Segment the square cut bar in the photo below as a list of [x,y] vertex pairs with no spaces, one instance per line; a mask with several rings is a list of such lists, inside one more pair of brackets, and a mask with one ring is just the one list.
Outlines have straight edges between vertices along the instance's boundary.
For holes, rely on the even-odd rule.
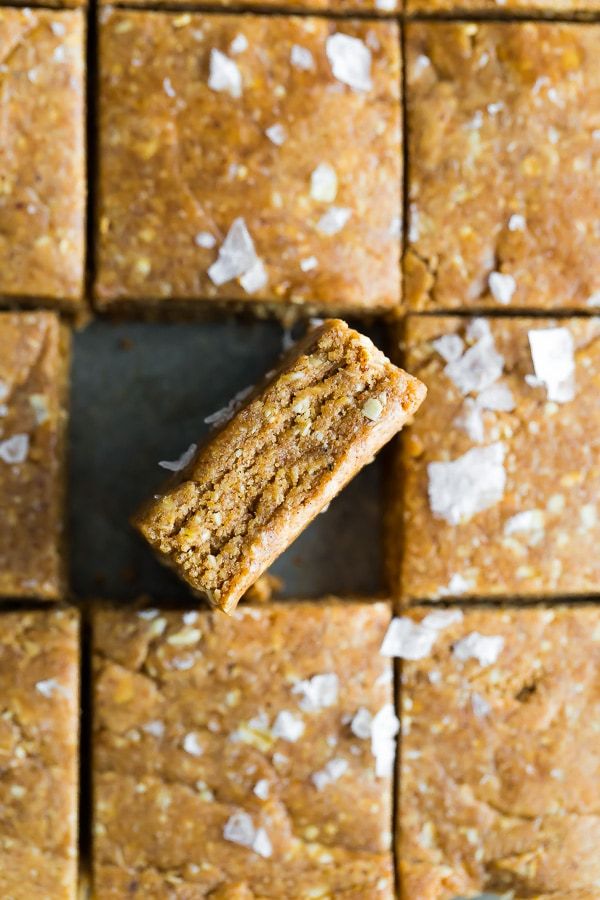
[[307,311],[368,312],[396,309],[400,300],[401,143],[399,31],[396,23],[282,16],[226,15],[106,10],[100,20],[100,146],[97,306],[105,309],[116,303],[169,312],[183,303],[187,309],[229,301],[246,308],[252,300],[289,315]]
[[133,523],[166,563],[174,568],[183,579],[226,612],[231,612],[242,595],[342,488],[411,417],[426,394],[422,384],[393,365],[370,341],[339,320],[326,320],[322,326],[308,332],[242,406],[195,454],[180,472],[138,514]]
[[597,802],[600,779],[600,606],[584,608],[564,607],[511,610],[446,611],[414,610],[403,624],[398,648],[405,658],[402,664],[402,742],[397,833],[402,897],[408,900],[450,900],[485,892],[527,899],[547,894],[556,898],[597,898],[600,879],[600,815]]
[[0,299],[73,308],[82,300],[84,279],[86,182],[85,177],[85,88],[84,65],[85,28],[83,12],[0,8],[0,74],[3,89],[0,98],[1,137],[0,142]]
[[406,306],[411,310],[442,311],[510,308],[516,311],[541,310],[588,310],[600,305],[600,75],[598,63],[600,25],[545,23],[421,23],[407,25],[407,94],[409,129],[409,215],[408,246],[404,261]]
[[118,898],[206,897],[239,900],[344,896],[364,900],[393,900],[391,845],[391,779],[397,723],[392,702],[392,664],[378,652],[390,618],[388,603],[326,600],[317,602],[292,602],[239,607],[231,619],[216,612],[96,611],[94,631],[94,896],[99,900]]
[[504,599],[516,596],[532,600],[551,596],[595,594],[600,588],[600,400],[600,318],[551,320],[519,318],[475,319],[452,317],[409,317],[406,333],[405,362],[429,388],[429,398],[422,415],[404,436],[387,534],[387,553],[396,596],[409,600],[437,600],[447,597]]
[[77,863],[79,688],[79,618],[74,610],[4,613],[0,615],[0,771],[0,897],[15,900],[75,900],[77,889]]
[[66,555],[64,538],[66,465],[65,450],[70,334],[54,312],[14,313],[4,312],[0,316],[0,597],[59,600],[65,588]]

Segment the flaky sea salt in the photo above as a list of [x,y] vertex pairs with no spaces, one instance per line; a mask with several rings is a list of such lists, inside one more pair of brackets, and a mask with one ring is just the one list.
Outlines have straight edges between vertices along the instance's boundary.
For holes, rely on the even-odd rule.
[[215,246],[217,242],[215,237],[209,232],[205,231],[201,231],[196,234],[194,238],[194,243],[198,246],[207,249],[211,249]]
[[261,259],[257,258],[254,263],[239,279],[240,284],[247,294],[253,294],[265,287],[268,282],[267,274]]
[[459,573],[454,573],[450,578],[446,587],[440,589],[438,593],[440,597],[454,597],[463,595],[473,587],[473,583]]
[[290,53],[290,62],[295,68],[306,71],[314,70],[314,59],[310,50],[298,44],[293,44]]
[[186,468],[193,458],[197,450],[197,444],[192,443],[181,455],[178,459],[171,461],[163,460],[158,463],[159,467],[172,472],[178,472]]
[[476,393],[484,390],[495,382],[502,375],[504,364],[504,358],[496,349],[493,341],[491,337],[482,337],[461,356],[448,362],[444,369],[444,373],[450,378],[462,394]]
[[318,261],[315,256],[311,256],[300,260],[300,269],[304,272],[308,272],[313,270],[318,267]]
[[292,689],[292,694],[300,696],[299,707],[305,711],[310,712],[316,712],[322,709],[333,706],[337,702],[339,686],[338,676],[334,673],[325,673],[316,675],[308,679],[297,682]]
[[395,739],[400,727],[400,723],[395,713],[394,707],[391,703],[383,706],[373,718],[371,732],[371,750],[375,760],[375,773],[377,777],[392,777],[395,755]]
[[182,745],[185,752],[193,756],[198,757],[202,755],[204,751],[198,734],[194,732],[190,732],[184,736]]
[[319,202],[325,202],[329,203],[334,201],[337,193],[338,183],[337,176],[334,168],[329,163],[321,163],[311,172],[310,190],[310,194],[313,199]]
[[22,433],[18,433],[0,442],[0,460],[9,465],[14,465],[23,463],[27,458],[29,451],[29,438],[27,434]]
[[514,398],[510,389],[507,385],[500,383],[494,383],[479,393],[476,399],[476,403],[481,409],[485,409],[493,411],[500,411],[509,412],[515,410],[515,403]]
[[543,531],[545,526],[545,520],[544,511],[537,509],[523,511],[514,515],[507,520],[504,525],[504,532],[507,536],[527,532]]
[[301,737],[304,732],[305,728],[304,722],[287,710],[281,710],[278,714],[271,730],[274,736],[283,740],[294,743]]
[[255,829],[252,817],[244,811],[238,810],[229,818],[224,827],[223,834],[224,839],[228,841],[250,849],[264,858],[269,858],[272,854],[272,845],[267,833],[264,828]]
[[459,609],[442,609],[435,610],[427,614],[421,621],[422,626],[436,631],[440,631],[460,622],[463,620],[463,612]]
[[224,92],[229,93],[231,97],[236,98],[241,97],[242,91],[242,79],[241,74],[235,62],[217,49],[211,49],[209,77],[208,84],[209,88],[217,92]]
[[508,305],[512,298],[517,287],[515,278],[512,275],[495,271],[490,274],[488,280],[488,285],[493,298],[503,305]]
[[405,617],[393,618],[385,635],[380,651],[383,656],[400,658],[407,660],[416,660],[424,658],[429,655],[438,636],[438,630],[428,628],[419,623]]
[[261,799],[266,800],[268,799],[270,787],[268,779],[261,779],[254,785],[253,793]]
[[567,327],[554,327],[542,329],[529,330],[528,335],[535,376],[538,381],[546,387],[548,399],[558,403],[568,402],[574,399],[575,393],[575,350],[573,336]]
[[370,711],[363,707],[360,707],[357,711],[351,721],[350,728],[353,734],[360,739],[366,740],[371,737],[372,729],[373,717]]
[[526,227],[526,221],[525,217],[521,214],[512,214],[508,221],[508,228],[510,232],[519,231],[524,231]]
[[266,275],[264,268],[256,253],[252,238],[242,217],[238,217],[233,222],[219,250],[218,259],[208,268],[208,274],[215,285],[219,286],[233,279],[238,278],[246,280],[241,286],[250,293],[265,285]]
[[351,216],[352,212],[349,208],[337,207],[333,206],[324,213],[317,223],[317,229],[323,234],[329,236],[337,234],[347,223]]
[[349,767],[348,761],[343,758],[334,758],[327,762],[323,769],[312,774],[312,780],[318,791],[324,790],[329,785],[336,781],[345,774]]
[[229,47],[230,53],[234,54],[238,54],[243,52],[249,47],[248,41],[245,35],[240,32],[232,41]]
[[285,128],[280,123],[276,123],[264,130],[266,135],[271,142],[277,146],[282,146],[285,142],[287,138],[287,134]]
[[452,651],[454,656],[459,660],[465,662],[471,659],[476,659],[482,667],[486,667],[496,662],[504,646],[504,638],[501,636],[491,636],[483,635],[476,631],[469,634],[457,642],[453,647]]
[[474,715],[478,718],[486,718],[491,712],[491,707],[488,701],[478,693],[474,692],[471,696],[471,705]]
[[54,678],[50,678],[45,680],[39,681],[35,684],[35,689],[43,696],[48,699],[52,698],[55,694],[59,694],[65,697],[67,693],[64,687]]
[[371,71],[371,52],[364,42],[357,38],[338,32],[327,38],[326,47],[326,52],[334,77],[338,80],[358,91],[368,91],[372,88]]
[[445,361],[449,363],[456,361],[462,356],[464,348],[464,343],[461,337],[456,334],[446,334],[432,341],[432,345],[436,351],[440,354]]
[[434,515],[454,525],[467,521],[477,513],[491,507],[502,499],[506,482],[506,473],[504,467],[505,448],[501,441],[487,446],[473,448],[462,456],[453,461],[433,462],[428,465],[428,491],[430,507]]

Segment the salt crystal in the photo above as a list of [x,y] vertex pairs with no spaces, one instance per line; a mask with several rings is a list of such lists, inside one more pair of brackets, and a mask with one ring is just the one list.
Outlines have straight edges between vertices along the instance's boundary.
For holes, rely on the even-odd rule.
[[156,720],[142,725],[142,731],[154,737],[159,738],[163,738],[165,731],[165,726],[163,722]]
[[444,369],[444,373],[450,378],[462,394],[466,395],[472,392],[479,392],[490,386],[503,374],[504,359],[502,355],[498,353],[491,338],[481,338],[460,357],[449,362]]
[[309,679],[297,682],[292,689],[292,694],[301,694],[300,708],[308,712],[315,712],[334,705],[338,700],[339,680],[335,673],[317,674]]
[[451,597],[460,596],[464,594],[472,588],[472,582],[467,579],[459,573],[454,573],[450,578],[447,587],[443,588],[439,591],[439,596],[444,597],[446,596]]
[[269,795],[269,790],[270,786],[267,779],[260,779],[254,787],[253,792],[258,797],[263,800],[267,800]]
[[264,828],[259,828],[256,832],[254,840],[251,849],[263,858],[270,858],[272,855],[272,845],[268,835]]
[[401,216],[394,216],[391,221],[387,231],[388,236],[392,238],[400,238],[402,233],[401,222]]
[[443,630],[463,620],[463,612],[458,609],[445,609],[443,610],[436,610],[429,613],[422,619],[420,624],[424,627],[438,631]]
[[0,442],[0,459],[10,465],[14,465],[22,463],[27,459],[29,448],[29,439],[28,434],[20,433],[14,435],[7,439]]
[[50,23],[50,27],[53,34],[58,37],[63,37],[66,33],[66,26],[61,22],[54,21]]
[[469,343],[473,343],[486,339],[493,340],[491,329],[488,320],[480,317],[477,317],[470,320],[467,326],[466,333],[466,338]]
[[64,687],[54,678],[50,678],[37,682],[35,685],[36,690],[43,696],[48,699],[52,698],[57,693],[66,697],[67,693]]
[[371,66],[371,53],[369,49],[360,39],[341,33],[335,33],[327,38],[326,47],[326,52],[334,77],[358,91],[367,91],[371,89],[372,83],[370,74]]
[[377,777],[392,777],[395,754],[395,739],[400,727],[400,723],[395,713],[393,704],[387,704],[373,717],[371,733],[371,747],[372,753],[375,758],[375,773]]
[[502,499],[506,482],[506,473],[504,467],[505,448],[501,441],[488,446],[474,448],[455,460],[447,462],[433,462],[428,465],[428,491],[431,510],[437,518],[441,518],[454,525],[467,521],[477,513],[491,507]]
[[239,277],[252,270],[258,259],[252,238],[242,217],[238,217],[233,222],[219,250],[218,260],[209,267],[208,274],[215,285],[219,286],[231,280]]
[[286,710],[282,710],[277,716],[272,728],[272,734],[276,737],[294,743],[301,737],[304,732],[305,728],[304,722],[299,718],[295,717],[292,713]]
[[408,618],[401,617],[392,619],[385,635],[380,651],[383,656],[400,658],[407,660],[419,660],[429,655],[438,636],[438,630],[427,627]]
[[371,737],[372,729],[373,717],[368,709],[361,707],[356,712],[350,724],[350,729],[355,736],[361,739],[367,739]]
[[508,228],[510,232],[519,231],[524,231],[526,227],[526,221],[525,217],[521,214],[512,214],[508,221]]
[[321,771],[315,772],[312,776],[312,780],[318,790],[322,790],[330,784],[336,781],[345,774],[349,767],[348,760],[341,758],[332,758]]
[[242,81],[241,74],[236,64],[218,49],[211,49],[209,78],[208,83],[209,88],[217,92],[228,92],[232,98],[239,98],[242,93]]
[[492,272],[489,276],[488,281],[488,285],[491,293],[495,300],[504,305],[509,304],[516,289],[516,281],[512,275],[506,273],[496,272]]
[[375,0],[375,6],[379,11],[390,12],[396,10],[396,0]]
[[210,232],[202,231],[195,234],[194,241],[197,246],[207,249],[212,249],[216,244],[216,238]]
[[313,171],[311,175],[311,185],[310,192],[312,199],[321,202],[334,202],[337,192],[338,184],[336,172],[330,164],[326,163],[320,163]]
[[474,715],[478,718],[483,718],[488,716],[491,712],[491,707],[487,700],[475,691],[471,696],[471,704]]
[[291,64],[295,67],[301,70],[308,71],[314,69],[314,59],[311,51],[306,48],[296,44],[291,47],[290,58]]
[[477,395],[476,402],[480,408],[495,411],[500,411],[509,412],[515,409],[515,403],[514,398],[510,389],[507,385],[500,383],[490,385]]
[[252,818],[249,814],[239,809],[229,818],[224,827],[223,834],[224,839],[252,850],[264,858],[269,858],[272,854],[272,846],[267,833],[264,828],[255,829]]
[[254,263],[239,279],[240,284],[247,294],[253,294],[265,287],[268,281],[267,274],[261,259],[257,258]]
[[186,468],[193,458],[197,450],[197,444],[193,443],[181,454],[179,458],[173,461],[169,461],[163,460],[158,462],[158,466],[172,472],[178,472]]
[[204,751],[198,734],[194,732],[191,732],[185,735],[182,746],[185,752],[193,756],[198,757],[202,755]]
[[277,146],[282,146],[285,142],[287,138],[287,134],[285,128],[280,123],[276,123],[264,130],[266,135],[271,142]]
[[432,346],[442,357],[447,362],[452,362],[458,360],[462,355],[464,348],[464,343],[461,337],[456,334],[447,334],[440,337],[432,342]]
[[166,76],[163,80],[163,87],[165,94],[171,98],[176,97],[176,92],[172,84],[171,80]]
[[535,376],[546,387],[548,399],[558,403],[570,402],[575,397],[575,371],[574,342],[571,332],[566,327],[554,327],[545,329],[529,330],[528,335]]
[[600,307],[600,290],[593,292],[587,300],[587,305],[593,308]]
[[249,47],[248,41],[245,35],[240,33],[233,39],[231,43],[229,48],[230,52],[234,54],[238,54],[245,51]]
[[545,520],[543,510],[534,509],[520,512],[509,518],[504,525],[504,533],[508,536],[525,532],[538,531],[543,531],[545,526]]
[[349,208],[337,207],[334,206],[327,210],[319,220],[317,224],[317,229],[323,234],[329,236],[337,234],[346,224],[351,216],[352,212]]
[[501,636],[485,636],[476,631],[469,634],[457,642],[454,646],[452,651],[454,656],[459,660],[465,662],[472,658],[477,660],[481,666],[485,667],[494,664],[497,660],[504,646],[504,638]]
[[483,442],[485,437],[484,424],[481,409],[476,400],[467,397],[461,410],[453,421],[456,426],[463,429],[472,441],[479,443]]
[[307,272],[312,270],[318,267],[318,261],[315,256],[311,256],[300,260],[299,266],[303,272]]

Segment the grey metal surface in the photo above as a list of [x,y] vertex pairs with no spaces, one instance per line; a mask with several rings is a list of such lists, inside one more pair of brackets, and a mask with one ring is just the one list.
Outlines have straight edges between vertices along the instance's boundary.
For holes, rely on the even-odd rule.
[[[127,518],[160,483],[166,473],[157,466],[158,461],[174,459],[209,430],[202,419],[225,404],[239,390],[252,383],[273,366],[282,349],[282,328],[274,322],[253,322],[225,319],[215,322],[196,322],[172,324],[94,322],[75,336],[72,378],[70,440],[70,494],[71,584],[77,598],[99,596],[124,600],[146,592],[157,600],[185,602],[191,598],[186,586],[154,559],[151,551],[131,530]],[[381,590],[381,506],[382,462],[380,458],[366,468],[275,564],[271,571],[284,579],[286,596],[318,596],[328,592],[368,594]]]

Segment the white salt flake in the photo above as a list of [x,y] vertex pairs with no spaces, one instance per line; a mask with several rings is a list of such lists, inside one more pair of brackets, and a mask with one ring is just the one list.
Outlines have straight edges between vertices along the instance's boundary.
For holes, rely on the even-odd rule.
[[220,248],[217,261],[209,267],[208,274],[215,285],[219,286],[231,280],[244,275],[252,270],[258,260],[253,241],[243,218],[238,216],[233,222]]
[[285,128],[279,123],[275,123],[267,128],[265,131],[266,135],[271,142],[277,146],[282,146],[285,142],[287,138],[287,134]]
[[439,596],[444,597],[446,596],[451,597],[460,596],[464,594],[473,587],[473,583],[459,573],[454,573],[450,578],[447,586],[439,590]]
[[491,293],[495,300],[504,305],[509,304],[517,287],[515,278],[512,275],[495,271],[490,274],[488,280],[488,285]]
[[485,409],[493,411],[500,411],[509,412],[515,410],[515,403],[513,395],[510,389],[507,385],[500,383],[495,383],[484,389],[476,398],[476,403],[481,409]]
[[506,473],[504,467],[505,448],[501,441],[488,446],[473,448],[456,460],[448,462],[433,462],[428,465],[428,490],[430,506],[435,517],[444,519],[450,524],[455,525],[469,520],[477,513],[489,508],[499,502],[503,496],[506,482]]
[[356,712],[350,724],[350,728],[353,734],[360,739],[366,740],[371,737],[373,720],[373,717],[370,711],[363,707],[361,707]]
[[202,755],[204,751],[199,735],[193,731],[184,736],[182,745],[185,752],[193,756],[198,757]]
[[272,845],[264,828],[255,829],[252,818],[249,814],[239,809],[229,818],[224,827],[223,836],[225,840],[247,848],[266,858],[272,856]]
[[315,712],[332,706],[338,701],[339,679],[335,673],[316,674],[311,678],[297,682],[292,689],[292,694],[302,695],[299,704],[300,708],[308,712]]
[[334,168],[329,163],[320,163],[311,174],[310,196],[316,201],[329,203],[334,201],[337,193],[338,185],[337,175]]
[[253,294],[265,287],[268,281],[267,274],[263,263],[261,259],[257,258],[251,268],[242,275],[239,279],[240,284],[247,294]]
[[159,467],[172,472],[178,472],[186,468],[193,458],[197,450],[197,444],[192,443],[181,455],[178,459],[171,461],[163,460],[158,463]]
[[301,737],[304,732],[305,728],[304,722],[287,710],[282,710],[277,716],[272,728],[272,734],[277,738],[294,743]]
[[432,342],[432,346],[442,357],[448,363],[456,361],[462,356],[464,348],[464,343],[461,337],[456,334],[443,335]]
[[241,97],[242,91],[242,81],[241,74],[235,62],[230,59],[223,53],[217,49],[212,48],[210,58],[210,67],[208,84],[209,88],[217,92],[228,92],[232,98],[237,98]]
[[463,619],[463,612],[459,609],[444,609],[442,610],[435,610],[428,614],[422,619],[420,624],[424,627],[438,631],[444,630],[454,624],[461,622]]
[[314,59],[310,50],[300,45],[293,44],[290,53],[290,63],[296,68],[305,71],[309,71],[314,69]]
[[196,234],[194,238],[194,243],[198,246],[207,249],[212,249],[216,245],[217,241],[215,237],[209,232],[205,231],[201,231]]
[[333,206],[327,210],[319,220],[316,227],[323,234],[329,236],[337,234],[346,224],[352,215],[352,211],[347,208]]
[[571,333],[565,326],[541,329],[529,330],[528,335],[535,376],[546,388],[548,399],[558,403],[568,402],[574,399],[575,393],[575,370],[574,341]]
[[587,300],[587,305],[593,308],[600,307],[600,290],[593,292]]
[[504,638],[501,636],[487,636],[475,631],[469,634],[457,642],[453,647],[453,655],[459,660],[465,662],[471,659],[476,659],[481,666],[484,667],[494,664],[497,660],[504,646]]
[[394,216],[391,221],[387,231],[387,234],[392,238],[400,238],[402,233],[401,222],[401,216]]
[[395,713],[394,707],[391,703],[386,705],[373,717],[371,733],[371,750],[375,760],[375,773],[377,777],[392,777],[395,755],[395,739],[400,727],[400,723]]
[[63,696],[68,696],[68,693],[64,687],[54,678],[50,678],[37,682],[35,685],[36,690],[43,696],[48,699],[52,698],[55,694],[59,694]]
[[14,435],[7,439],[0,442],[0,459],[10,465],[22,464],[27,458],[29,450],[29,435],[22,433]]
[[272,855],[272,845],[269,837],[265,829],[261,827],[262,828],[257,829],[251,849],[263,858],[270,858]]
[[486,339],[493,340],[491,329],[489,323],[485,318],[477,317],[470,320],[466,330],[466,338],[469,343],[474,343]]
[[267,779],[261,779],[254,785],[253,793],[261,799],[263,800],[267,800],[269,795],[270,785]]
[[358,91],[369,91],[372,86],[371,74],[371,52],[364,42],[357,38],[338,32],[328,37],[326,43],[326,52],[333,74],[336,79]]
[[416,79],[431,66],[431,60],[424,54],[420,54],[414,59],[413,68],[413,74]]
[[176,97],[176,92],[169,77],[165,77],[163,80],[163,88],[165,93],[168,97],[172,98]]
[[390,12],[395,10],[397,5],[396,0],[375,0],[375,7],[380,11],[386,12]]
[[312,776],[312,780],[316,788],[320,791],[324,789],[330,784],[336,781],[345,774],[349,767],[348,760],[341,758],[332,758],[325,766],[322,770],[315,772]]
[[520,512],[509,518],[504,525],[504,534],[508,536],[516,534],[539,531],[544,531],[545,523],[544,511],[537,509],[533,509]]
[[492,337],[482,337],[461,356],[448,362],[444,369],[444,373],[450,378],[462,394],[466,395],[473,392],[481,392],[495,382],[502,375],[504,364],[504,357],[496,350]]
[[302,271],[307,272],[311,271],[318,267],[318,261],[315,256],[311,256],[300,260],[299,264]]
[[417,660],[428,657],[438,636],[438,630],[429,628],[406,617],[397,617],[391,621],[381,646],[380,652],[383,656],[400,658],[407,660]]
[[50,23],[50,27],[52,32],[55,36],[60,37],[65,36],[66,32],[66,26],[61,22],[55,21]]
[[508,228],[510,232],[519,231],[524,231],[526,227],[526,221],[525,217],[521,214],[512,214],[508,221]]
[[161,721],[156,720],[149,722],[142,726],[142,731],[154,737],[159,738],[163,738],[165,731],[165,724]]
[[474,715],[478,718],[486,718],[491,712],[491,707],[488,701],[478,693],[474,692],[471,696],[471,704]]
[[240,33],[233,39],[230,45],[229,49],[230,53],[234,54],[238,54],[244,52],[249,46],[247,38],[244,34]]
[[254,389],[254,385],[250,385],[240,391],[231,399],[227,405],[204,418],[204,423],[214,427],[219,427],[227,423],[241,407],[246,399]]
[[479,443],[483,443],[485,436],[484,423],[480,406],[475,399],[468,397],[465,401],[461,410],[453,421],[456,426],[463,429],[472,441]]

